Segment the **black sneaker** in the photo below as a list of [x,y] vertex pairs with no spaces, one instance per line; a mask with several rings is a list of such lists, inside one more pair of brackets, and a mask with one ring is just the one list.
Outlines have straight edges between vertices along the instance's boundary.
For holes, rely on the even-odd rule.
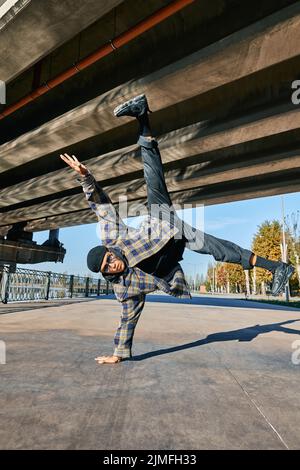
[[135,97],[129,100],[118,106],[114,109],[114,115],[117,117],[127,116],[136,117],[140,116],[146,112],[148,111],[151,112],[148,106],[147,97],[143,94]]
[[272,287],[271,292],[273,296],[279,295],[282,291],[284,291],[286,285],[289,279],[296,269],[291,265],[281,262],[279,266],[276,269],[273,275]]

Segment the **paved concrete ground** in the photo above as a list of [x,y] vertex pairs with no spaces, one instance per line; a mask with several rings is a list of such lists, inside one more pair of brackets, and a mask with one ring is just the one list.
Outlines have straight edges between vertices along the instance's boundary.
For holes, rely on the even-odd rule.
[[97,365],[94,360],[95,355],[112,353],[112,339],[119,320],[119,305],[113,298],[71,303],[63,302],[51,307],[20,311],[20,304],[9,304],[1,308],[0,321],[0,339],[6,342],[6,364],[0,365],[0,448],[5,449],[284,449],[300,448],[300,366],[292,363],[293,342],[300,339],[300,310],[278,307],[266,308],[266,305],[226,299],[226,306],[215,305],[215,298],[205,299],[205,305],[201,305],[201,297],[194,298],[194,303],[177,302],[172,298],[150,295],[135,334],[134,359],[114,365]]

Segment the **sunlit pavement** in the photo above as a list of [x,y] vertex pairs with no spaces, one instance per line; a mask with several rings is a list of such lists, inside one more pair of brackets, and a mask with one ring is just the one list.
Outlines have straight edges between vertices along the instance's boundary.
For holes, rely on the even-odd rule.
[[5,449],[284,449],[300,448],[300,359],[300,310],[239,300],[196,297],[189,303],[164,296],[150,295],[136,329],[132,359],[113,365],[95,363],[94,356],[111,354],[113,350],[113,336],[119,322],[120,304],[112,298],[74,302],[56,302],[52,305],[22,304],[9,304],[0,308],[0,338],[6,345],[6,364],[0,364],[0,448]]

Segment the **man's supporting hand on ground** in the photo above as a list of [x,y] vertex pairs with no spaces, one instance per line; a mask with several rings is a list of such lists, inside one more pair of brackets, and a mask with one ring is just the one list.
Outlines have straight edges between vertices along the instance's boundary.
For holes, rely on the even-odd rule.
[[117,363],[122,361],[122,358],[118,356],[113,355],[111,356],[100,356],[94,359],[96,360],[98,364],[109,363],[107,364]]

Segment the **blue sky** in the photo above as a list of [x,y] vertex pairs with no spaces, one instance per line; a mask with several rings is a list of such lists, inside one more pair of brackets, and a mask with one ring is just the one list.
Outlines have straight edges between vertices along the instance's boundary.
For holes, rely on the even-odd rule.
[[[235,202],[210,206],[206,206],[203,211],[204,231],[220,238],[230,240],[245,248],[250,249],[252,238],[259,225],[266,220],[281,219],[281,195]],[[19,267],[25,267],[63,273],[97,276],[88,270],[86,263],[86,255],[91,248],[99,243],[99,239],[97,235],[97,224],[84,225],[60,229],[59,239],[67,250],[64,263],[42,263],[35,265],[19,265]],[[191,275],[206,273],[208,263],[214,260],[213,256],[199,254],[186,249],[181,264],[186,274]],[[300,192],[284,195],[285,215],[290,214],[300,209]],[[186,209],[184,217],[180,211],[179,213],[188,223],[195,222],[200,209],[190,210]],[[48,238],[48,231],[35,233],[33,239],[40,244]],[[130,219],[129,224],[136,225],[138,220]]]

